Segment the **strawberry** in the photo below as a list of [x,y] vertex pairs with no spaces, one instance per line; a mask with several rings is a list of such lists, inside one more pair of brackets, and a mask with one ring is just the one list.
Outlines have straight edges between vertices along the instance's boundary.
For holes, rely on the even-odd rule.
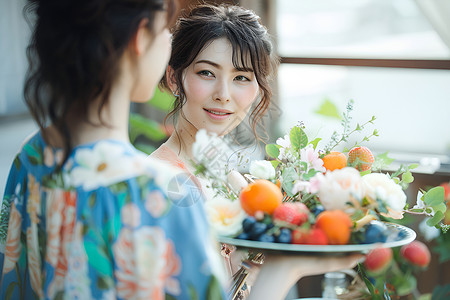
[[403,257],[409,262],[414,265],[416,265],[420,267],[424,267],[428,266],[429,263],[431,258],[430,252],[427,246],[423,243],[419,241],[414,241],[410,243],[410,244],[402,246],[401,250],[400,248],[400,253],[402,257]]
[[364,265],[369,275],[374,276],[379,275],[386,271],[388,267],[389,267],[393,257],[393,252],[391,248],[375,248],[368,253],[365,258]]
[[348,154],[348,165],[356,168],[360,171],[366,171],[370,169],[374,161],[374,157],[371,151],[366,147],[362,146],[363,147],[355,147],[350,150]]
[[309,209],[302,203],[295,203],[289,202],[287,203],[283,203],[277,207],[274,211],[272,215],[274,222],[289,223],[295,225],[300,225],[308,220],[308,215]]
[[328,244],[328,240],[324,231],[319,228],[314,227],[310,229],[299,228],[294,230],[293,230],[292,234],[291,243],[296,244],[322,245],[326,245]]

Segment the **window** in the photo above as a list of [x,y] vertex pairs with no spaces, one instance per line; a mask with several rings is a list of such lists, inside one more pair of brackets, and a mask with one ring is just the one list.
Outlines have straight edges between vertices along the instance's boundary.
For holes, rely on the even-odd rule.
[[417,5],[418,0],[350,0],[346,1],[328,0],[315,1],[295,0],[278,0],[276,21],[279,52],[283,59],[278,78],[278,93],[282,115],[280,119],[280,134],[286,131],[298,121],[305,121],[310,134],[324,136],[339,128],[339,122],[331,121],[314,113],[325,98],[330,99],[343,112],[349,99],[355,99],[355,108],[353,115],[355,122],[364,122],[374,115],[378,118],[374,127],[380,131],[380,137],[374,138],[368,145],[376,152],[394,152],[421,157],[428,155],[439,157],[441,163],[447,163],[450,150],[450,116],[450,49],[425,15],[424,10]]

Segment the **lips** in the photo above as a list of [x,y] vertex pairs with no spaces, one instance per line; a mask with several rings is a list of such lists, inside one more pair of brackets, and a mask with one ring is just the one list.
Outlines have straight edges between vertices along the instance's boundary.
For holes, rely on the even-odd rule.
[[219,109],[209,109],[205,108],[203,109],[209,113],[220,116],[228,115],[232,114],[232,112],[227,110]]
[[228,111],[230,110],[218,109],[210,109],[204,108],[204,110],[211,119],[216,120],[223,120],[228,118],[234,112]]

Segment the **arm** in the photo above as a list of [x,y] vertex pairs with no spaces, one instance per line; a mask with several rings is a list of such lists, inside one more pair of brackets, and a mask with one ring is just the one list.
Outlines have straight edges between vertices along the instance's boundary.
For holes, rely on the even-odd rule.
[[268,257],[262,267],[251,291],[249,300],[258,299],[264,299],[283,300],[291,287],[301,278],[305,276],[315,275],[345,269],[353,268],[364,256],[361,254],[352,254],[352,255],[340,257],[330,256],[272,256]]

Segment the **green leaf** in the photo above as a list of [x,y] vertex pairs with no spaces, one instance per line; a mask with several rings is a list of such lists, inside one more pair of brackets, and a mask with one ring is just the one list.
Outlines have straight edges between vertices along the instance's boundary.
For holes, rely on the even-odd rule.
[[36,165],[37,164],[42,164],[42,156],[40,152],[31,145],[29,144],[25,144],[23,148],[23,151],[25,151],[31,163]]
[[290,134],[290,139],[293,150],[296,151],[303,148],[308,144],[308,140],[307,136],[303,130],[299,127],[296,126],[291,129]]
[[431,189],[423,195],[424,202],[427,206],[431,206],[431,207],[439,205],[439,204],[444,202],[445,196],[445,190],[442,186],[438,186]]
[[223,299],[222,296],[222,289],[221,285],[218,280],[215,276],[212,276],[207,288],[207,295],[206,299],[211,299],[218,300]]
[[432,295],[431,300],[445,300],[450,298],[450,284],[447,284],[443,286],[439,286],[439,285],[434,288]]
[[341,115],[338,110],[335,104],[330,101],[329,99],[325,99],[319,107],[315,112],[316,114],[328,117],[334,118],[340,120],[342,119]]
[[388,157],[388,152],[386,152],[375,156],[375,160],[372,166],[372,169],[375,170],[379,170],[384,168],[390,165],[394,160],[394,159]]
[[417,168],[419,165],[420,164],[414,163],[412,165],[411,163],[408,167],[409,170]]
[[409,171],[405,172],[402,176],[402,181],[406,183],[410,183],[414,181],[414,177],[413,177],[411,172]]
[[298,179],[298,175],[293,167],[288,167],[283,170],[282,175],[283,180],[282,185],[283,190],[285,191],[287,195],[292,197],[293,196],[292,191],[294,181]]
[[154,95],[148,102],[149,106],[155,107],[166,112],[168,112],[172,109],[175,98],[172,94],[165,90],[161,91],[158,87],[157,89],[156,87]]
[[100,246],[92,242],[86,241],[85,240],[84,245],[89,261],[90,265],[92,265],[96,271],[103,275],[110,276],[112,275],[112,269],[111,262],[107,254],[104,249]]
[[427,220],[426,223],[429,226],[435,226],[444,218],[444,214],[440,211],[436,211],[434,216]]
[[278,158],[280,152],[278,146],[274,144],[267,144],[265,147],[266,152],[268,156],[274,158]]
[[129,128],[130,134],[130,138],[133,143],[140,134],[146,137],[152,141],[160,141],[166,138],[167,136],[166,132],[163,130],[161,125],[157,122],[153,120],[144,117],[136,113],[131,113],[129,118],[130,130]]
[[277,167],[280,163],[280,162],[281,161],[274,160],[270,161],[270,162],[274,168],[275,170]]
[[188,288],[189,298],[191,300],[198,300],[199,298],[198,294],[195,288],[192,284],[189,284]]
[[320,141],[321,140],[322,140],[321,138],[318,138],[314,139],[315,140],[309,142],[309,144],[313,145],[313,147],[315,150],[317,146]]

